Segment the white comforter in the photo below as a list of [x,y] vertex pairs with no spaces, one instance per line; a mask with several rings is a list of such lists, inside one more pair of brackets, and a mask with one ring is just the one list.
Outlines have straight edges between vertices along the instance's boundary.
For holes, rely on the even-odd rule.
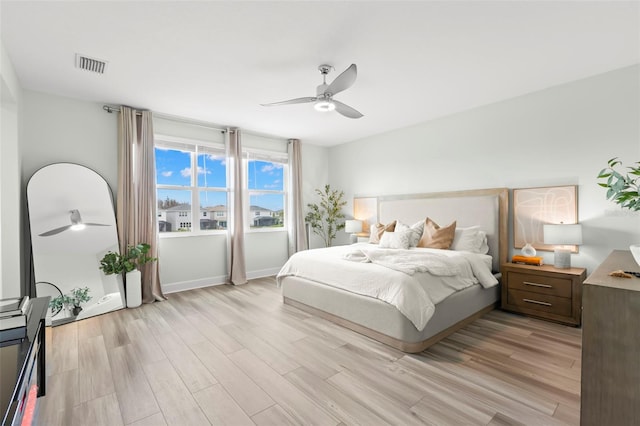
[[495,286],[498,282],[491,272],[491,257],[487,255],[458,251],[417,248],[407,250],[389,249],[381,249],[366,243],[310,250],[298,252],[287,261],[277,276],[278,285],[284,276],[297,276],[362,295],[377,298],[394,306],[413,323],[417,330],[422,331],[435,311],[435,305],[453,293],[478,283],[486,288]]

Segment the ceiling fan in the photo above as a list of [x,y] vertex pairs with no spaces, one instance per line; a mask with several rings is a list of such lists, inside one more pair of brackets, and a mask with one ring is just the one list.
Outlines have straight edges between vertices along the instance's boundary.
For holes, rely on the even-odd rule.
[[333,96],[351,87],[355,81],[357,76],[357,66],[354,64],[350,65],[347,69],[334,79],[331,84],[327,85],[326,80],[327,75],[333,67],[330,65],[322,64],[318,68],[323,77],[323,83],[317,87],[316,93],[316,97],[305,97],[267,104],[260,104],[263,106],[274,106],[305,103],[315,103],[314,108],[319,111],[326,112],[334,110],[346,117],[356,119],[363,117],[363,114],[351,107],[334,99]]
[[57,228],[51,230],[38,235],[44,237],[55,235],[60,233],[69,229],[74,230],[81,230],[88,226],[111,226],[107,224],[91,223],[83,223],[80,213],[77,209],[70,210],[70,220],[71,224]]

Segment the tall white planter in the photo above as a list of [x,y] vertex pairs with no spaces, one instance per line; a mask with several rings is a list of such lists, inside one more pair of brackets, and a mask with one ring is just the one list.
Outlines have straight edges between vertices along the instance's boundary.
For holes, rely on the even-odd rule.
[[141,273],[138,269],[126,273],[126,302],[128,308],[134,308],[140,306],[142,302],[141,293]]

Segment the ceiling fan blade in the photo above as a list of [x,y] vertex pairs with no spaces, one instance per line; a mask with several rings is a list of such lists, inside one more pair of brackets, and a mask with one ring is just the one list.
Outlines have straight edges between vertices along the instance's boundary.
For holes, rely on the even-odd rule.
[[55,235],[64,231],[70,228],[71,228],[72,225],[68,225],[61,227],[39,234],[39,236],[45,237]]
[[334,95],[340,92],[345,90],[353,85],[356,79],[357,75],[357,68],[356,64],[352,64],[343,72],[337,77],[333,81],[327,88],[324,93]]
[[112,226],[108,224],[92,223],[83,223],[87,226]]
[[362,114],[353,108],[349,106],[334,99],[332,99],[333,103],[334,103],[336,108],[335,109],[336,111],[344,116],[349,118],[356,119],[363,117],[363,114]]
[[289,100],[278,102],[266,104],[260,104],[263,106],[274,106],[285,105],[294,104],[307,103],[314,102],[318,99],[315,97],[305,97],[301,98],[297,98]]

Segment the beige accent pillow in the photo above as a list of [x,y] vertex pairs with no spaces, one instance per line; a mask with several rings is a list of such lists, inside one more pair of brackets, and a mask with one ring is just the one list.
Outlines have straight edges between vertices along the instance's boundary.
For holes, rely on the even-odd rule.
[[395,220],[386,225],[379,223],[371,226],[369,243],[378,244],[384,232],[394,232],[397,220],[396,222]]
[[438,249],[449,249],[453,241],[455,235],[456,221],[445,227],[441,227],[429,218],[427,216],[423,233],[417,247],[433,248]]

